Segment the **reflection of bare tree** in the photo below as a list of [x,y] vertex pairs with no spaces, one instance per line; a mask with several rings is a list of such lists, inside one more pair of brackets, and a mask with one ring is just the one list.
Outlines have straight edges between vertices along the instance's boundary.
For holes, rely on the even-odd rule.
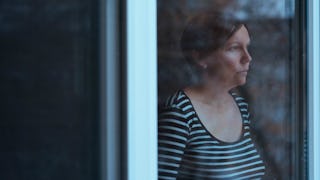
[[212,0],[195,1],[185,0],[158,0],[158,49],[159,71],[159,102],[161,103],[166,97],[174,91],[193,82],[194,76],[181,56],[178,42],[183,28],[188,17],[198,11],[205,11],[209,10],[213,11],[222,10],[235,13],[240,18],[246,19],[252,36],[252,50],[253,62],[247,85],[243,89],[249,101],[252,113],[252,124],[255,129],[256,138],[267,162],[269,173],[267,178],[286,179],[292,179],[295,164],[291,160],[296,150],[291,148],[297,143],[292,141],[290,133],[296,133],[290,124],[294,123],[291,117],[292,103],[290,85],[290,70],[291,55],[290,48],[290,33],[292,33],[290,26],[292,8],[287,0],[256,1]]

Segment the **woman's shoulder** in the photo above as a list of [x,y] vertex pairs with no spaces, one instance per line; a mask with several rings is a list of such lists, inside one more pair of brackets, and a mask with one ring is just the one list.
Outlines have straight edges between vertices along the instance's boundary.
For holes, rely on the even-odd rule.
[[190,119],[188,117],[191,115],[190,110],[191,103],[189,99],[186,95],[183,90],[177,90],[168,97],[162,107],[159,107],[159,114],[163,114],[164,112],[168,113],[169,112],[173,112],[176,114],[178,114],[186,118],[186,119]]
[[177,91],[170,95],[166,100],[165,105],[164,103],[164,108],[174,108],[183,109],[184,106],[189,103],[188,99],[183,90],[177,90]]
[[190,104],[189,100],[185,94],[183,90],[177,90],[177,91],[168,97],[164,106],[160,109],[158,117],[159,127],[164,127],[162,126],[169,127],[176,127],[184,129],[187,135],[188,134],[191,121],[192,117],[192,112],[188,111],[188,106],[190,106]]
[[248,107],[248,103],[244,96],[237,92],[230,92],[230,93],[238,105],[243,106],[244,106]]
[[247,121],[246,122],[250,123],[249,119],[250,115],[250,111],[248,103],[244,97],[245,96],[243,96],[236,92],[231,92],[230,94],[232,95],[235,101],[238,106],[243,118],[245,118]]

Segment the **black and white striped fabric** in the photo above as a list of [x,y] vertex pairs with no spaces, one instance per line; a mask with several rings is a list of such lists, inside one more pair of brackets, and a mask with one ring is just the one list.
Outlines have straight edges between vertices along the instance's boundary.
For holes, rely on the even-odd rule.
[[224,142],[219,140],[210,134],[200,121],[189,99],[184,92],[180,90],[168,99],[165,109],[159,114],[158,131],[158,175],[159,179],[213,179],[233,180],[248,179],[261,179],[265,172],[265,166],[263,161],[256,149],[251,137],[249,126],[250,122],[249,118],[248,105],[242,97],[232,94],[240,110],[242,116],[243,122],[242,136],[239,140],[233,143]]

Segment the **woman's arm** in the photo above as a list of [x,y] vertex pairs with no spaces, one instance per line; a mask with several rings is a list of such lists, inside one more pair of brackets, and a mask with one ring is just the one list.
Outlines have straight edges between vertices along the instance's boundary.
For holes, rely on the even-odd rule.
[[159,179],[177,179],[178,171],[186,145],[189,132],[189,128],[187,122],[184,116],[184,112],[178,108],[169,108],[164,111],[159,115],[158,130],[158,175]]

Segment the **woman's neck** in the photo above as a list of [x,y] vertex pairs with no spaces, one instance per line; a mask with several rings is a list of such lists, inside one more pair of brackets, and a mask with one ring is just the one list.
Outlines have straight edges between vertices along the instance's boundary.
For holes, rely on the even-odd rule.
[[231,97],[229,93],[229,91],[232,89],[213,82],[207,83],[202,83],[198,85],[190,87],[185,89],[185,91],[189,96],[192,99],[199,102],[209,105],[215,105],[213,104],[219,105],[226,104],[226,102],[230,102]]

